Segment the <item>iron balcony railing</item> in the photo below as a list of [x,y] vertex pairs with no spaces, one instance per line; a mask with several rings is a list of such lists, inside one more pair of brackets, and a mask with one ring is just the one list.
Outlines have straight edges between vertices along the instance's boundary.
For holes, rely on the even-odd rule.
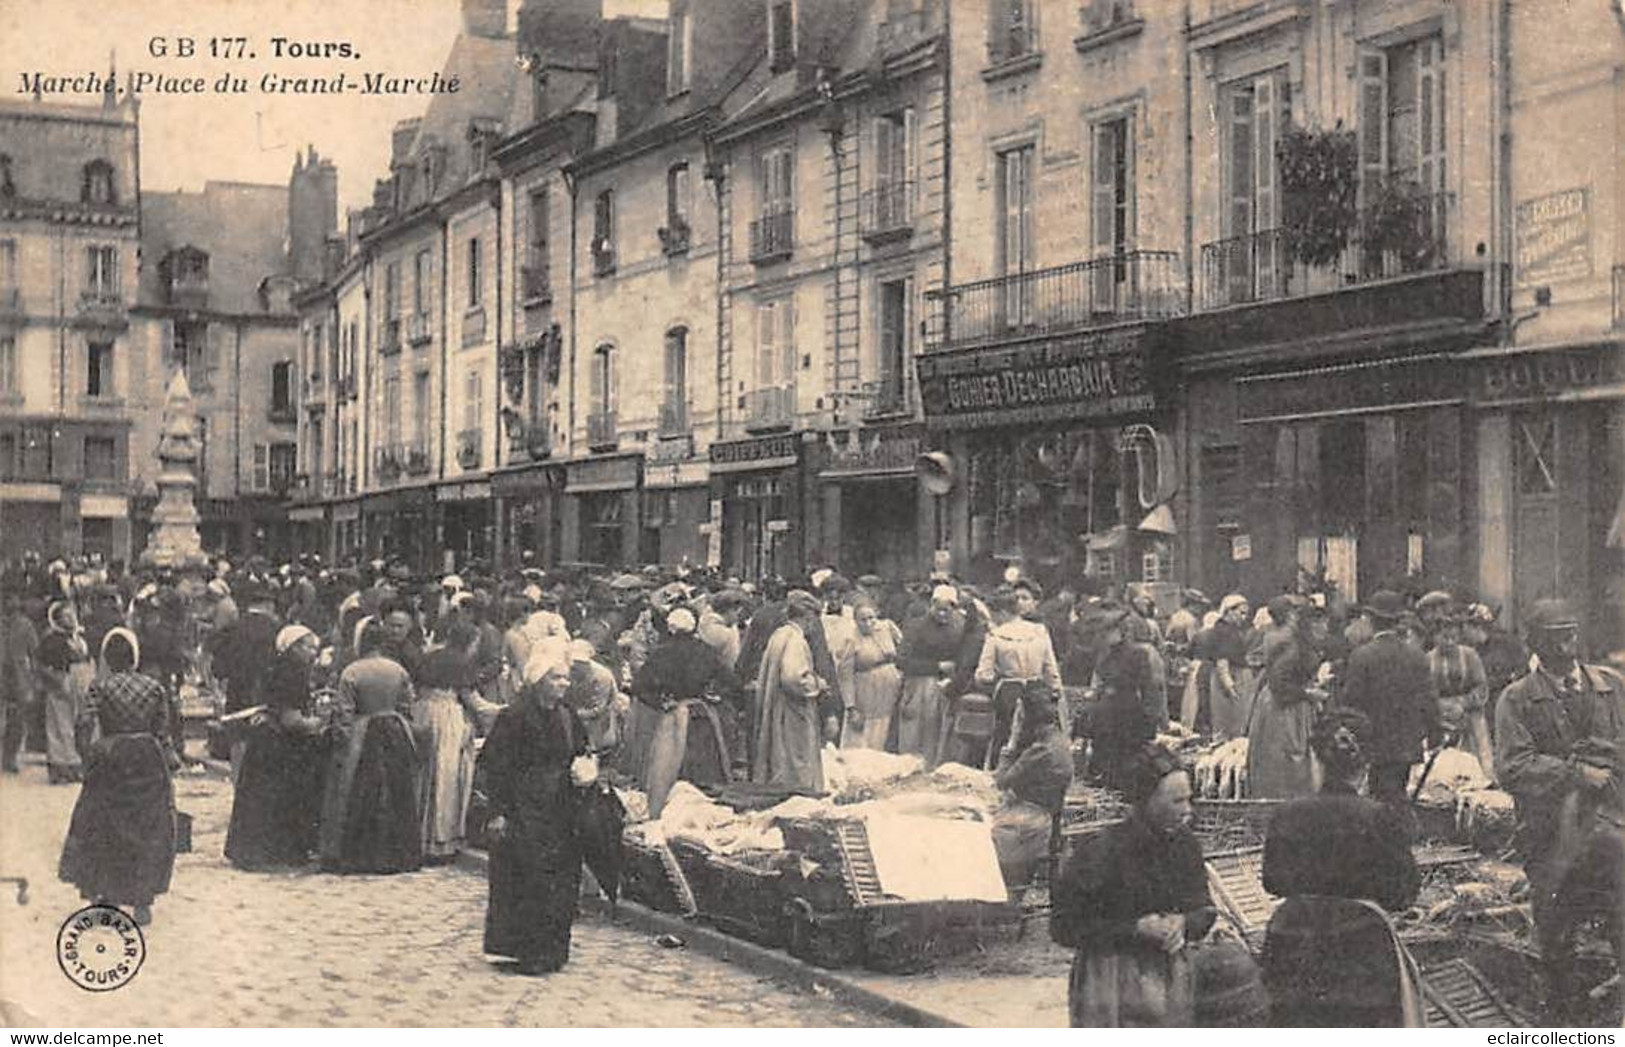
[[487,327],[486,318],[486,313],[483,307],[476,306],[464,313],[462,327],[462,345],[466,347],[478,344],[485,340]]
[[679,437],[689,434],[691,427],[688,403],[668,401],[660,405],[658,434],[662,437]]
[[378,478],[385,482],[392,482],[401,476],[403,469],[403,464],[399,457],[398,444],[389,444],[375,449],[374,471]]
[[407,474],[415,476],[426,475],[430,470],[430,460],[426,439],[419,438],[402,444],[397,450],[397,454]]
[[1625,330],[1625,265],[1617,265],[1612,268],[1612,325],[1615,330]]
[[903,374],[896,372],[884,375],[880,380],[864,383],[863,413],[864,419],[877,419],[909,413],[912,409],[911,389]]
[[399,352],[402,344],[401,339],[402,324],[398,317],[392,317],[384,320],[381,325],[379,341],[379,354],[384,355],[392,355]]
[[746,428],[754,430],[762,430],[788,427],[793,424],[795,413],[795,388],[792,383],[761,388],[747,394],[746,405]]
[[906,235],[912,231],[913,215],[914,183],[906,180],[889,180],[878,182],[862,194],[862,234],[871,241]]
[[522,295],[523,305],[541,305],[551,301],[552,297],[550,278],[550,267],[546,264],[532,264],[521,267]]
[[183,307],[202,308],[207,302],[209,291],[209,276],[205,273],[182,273],[171,276],[168,286],[168,299],[170,304]]
[[1449,267],[1451,262],[1449,234],[1452,224],[1453,194],[1390,195],[1382,204],[1360,210],[1341,241],[1327,244],[1325,232],[1291,227],[1278,227],[1203,245],[1197,292],[1198,307],[1204,310],[1323,293],[1368,282]]
[[589,448],[595,450],[612,449],[618,446],[617,416],[613,409],[600,409],[589,413],[587,420],[588,440]]
[[457,458],[459,466],[464,470],[471,470],[480,468],[482,456],[483,430],[476,428],[461,430],[458,437],[458,449]]
[[407,318],[407,340],[410,344],[415,346],[427,343],[432,339],[432,333],[428,313],[414,313]]
[[764,213],[750,223],[751,260],[758,264],[776,261],[789,257],[793,249],[794,208],[782,207]]
[[1182,315],[1184,308],[1183,280],[1177,252],[1137,250],[1109,257],[978,281],[927,294],[943,301],[942,325],[934,349],[952,349],[1020,337],[1068,332],[1135,320],[1158,319]]

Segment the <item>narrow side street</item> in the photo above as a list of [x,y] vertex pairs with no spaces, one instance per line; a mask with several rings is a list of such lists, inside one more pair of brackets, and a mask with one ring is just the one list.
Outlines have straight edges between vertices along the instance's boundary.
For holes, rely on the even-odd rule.
[[0,999],[45,1026],[694,1026],[874,1026],[877,1019],[699,954],[659,946],[646,936],[589,916],[576,924],[573,958],[564,972],[539,980],[507,974],[483,960],[480,949],[486,886],[481,878],[452,866],[397,876],[341,877],[317,874],[248,874],[231,869],[221,856],[231,797],[229,782],[205,775],[181,775],[176,782],[178,806],[195,816],[194,851],[178,857],[172,889],[155,907],[144,968],[128,987],[92,998],[61,975],[55,960],[55,939],[62,920],[83,904],[72,888],[56,880],[55,863],[78,787],[46,785],[44,766],[26,762],[22,775],[0,777],[0,874],[29,878],[30,904],[18,907],[10,890],[0,897]]

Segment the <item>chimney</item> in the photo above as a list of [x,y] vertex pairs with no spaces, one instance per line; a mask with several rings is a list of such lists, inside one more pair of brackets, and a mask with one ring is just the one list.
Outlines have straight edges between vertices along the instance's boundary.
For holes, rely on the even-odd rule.
[[463,31],[466,35],[497,39],[506,37],[507,19],[507,0],[462,0]]
[[320,158],[312,145],[307,155],[297,160],[289,185],[287,242],[289,271],[298,281],[318,281],[323,278],[326,239],[337,229],[337,171],[332,161]]

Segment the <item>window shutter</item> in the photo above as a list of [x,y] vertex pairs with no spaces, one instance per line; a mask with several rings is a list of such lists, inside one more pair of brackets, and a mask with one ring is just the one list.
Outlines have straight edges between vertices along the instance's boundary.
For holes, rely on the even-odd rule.
[[1116,199],[1116,173],[1118,125],[1115,120],[1094,125],[1095,143],[1092,188],[1091,242],[1094,258],[1109,257],[1115,253]]
[[778,318],[776,312],[776,303],[769,302],[758,305],[757,326],[757,343],[756,384],[758,388],[765,388],[773,384],[775,376],[777,331]]
[[875,120],[875,146],[876,182],[882,186],[893,184],[897,176],[894,151],[897,145],[895,134],[896,125],[890,117],[882,116]]
[[1360,153],[1361,191],[1367,206],[1385,176],[1389,166],[1387,114],[1387,55],[1380,51],[1368,51],[1360,57]]
[[1442,39],[1432,38],[1419,43],[1418,81],[1419,141],[1418,172],[1423,194],[1442,193],[1446,189],[1444,96],[1445,84]]
[[786,298],[779,303],[779,310],[780,327],[779,338],[781,357],[778,384],[789,385],[793,380],[796,370],[796,349],[794,333],[795,303],[793,298]]
[[[1255,188],[1253,207],[1254,231],[1262,234],[1278,226],[1276,182],[1277,163],[1275,154],[1278,125],[1277,93],[1279,85],[1275,74],[1258,77],[1254,83],[1253,109],[1255,158],[1253,171]],[[1259,287],[1272,288],[1276,285],[1279,265],[1277,240],[1272,236],[1261,236],[1257,242],[1257,276]]]
[[268,476],[268,447],[264,444],[255,444],[253,451],[253,488],[262,491],[269,487]]
[[911,186],[909,203],[910,207],[909,214],[913,214],[920,190],[919,183],[919,133],[916,109],[910,105],[903,110],[903,127],[904,145],[902,161],[903,165],[902,176]]

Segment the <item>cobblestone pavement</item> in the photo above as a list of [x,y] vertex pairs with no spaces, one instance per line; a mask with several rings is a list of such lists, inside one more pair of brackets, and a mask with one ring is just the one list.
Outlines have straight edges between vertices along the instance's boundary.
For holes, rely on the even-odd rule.
[[177,805],[194,816],[194,852],[179,856],[171,890],[155,904],[145,966],[127,987],[95,996],[70,984],[55,964],[55,937],[64,918],[83,904],[72,887],[56,881],[55,866],[77,787],[45,785],[43,765],[25,764],[22,776],[0,776],[0,875],[29,877],[31,904],[17,907],[8,891],[0,892],[0,1018],[46,1026],[165,1026],[874,1026],[875,1017],[687,950],[661,948],[644,935],[590,916],[577,922],[571,963],[557,975],[536,979],[504,973],[481,958],[480,947],[485,897],[484,879],[449,866],[396,876],[341,877],[309,873],[249,874],[232,869],[221,857],[231,798],[229,783],[206,775],[177,777]]

